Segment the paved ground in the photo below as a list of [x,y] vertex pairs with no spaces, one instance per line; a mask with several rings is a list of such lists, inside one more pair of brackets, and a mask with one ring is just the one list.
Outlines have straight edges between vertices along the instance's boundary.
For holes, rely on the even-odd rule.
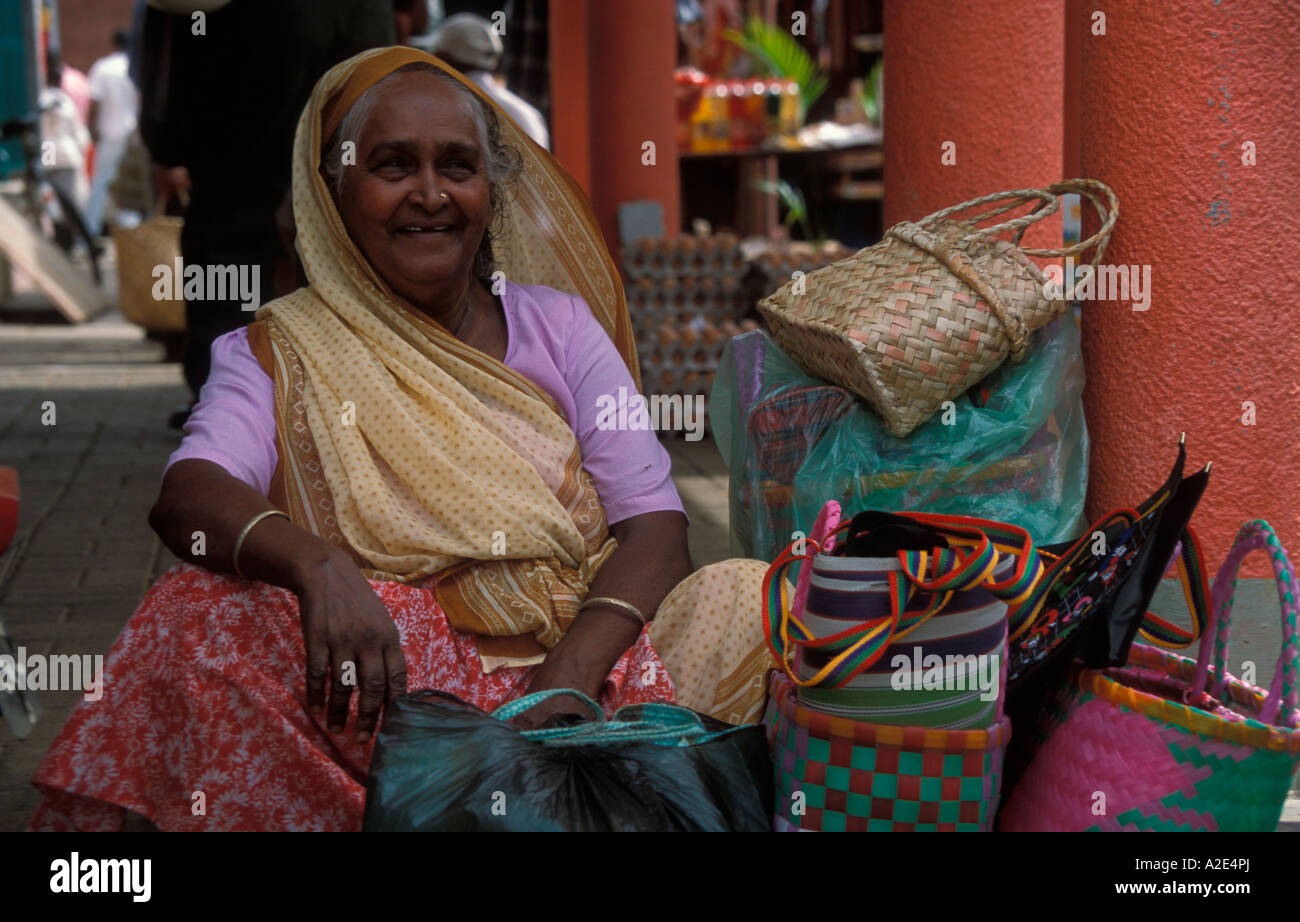
[[[162,465],[179,440],[163,421],[186,396],[178,366],[162,362],[162,347],[143,339],[137,330],[113,315],[80,327],[0,322],[0,463],[20,470],[22,500],[18,539],[0,559],[0,617],[14,641],[39,654],[104,654],[151,581],[175,561],[150,531],[144,517],[154,498]],[[673,460],[674,476],[691,519],[690,548],[696,567],[728,557],[727,473],[709,438],[692,444],[675,438],[667,442]],[[22,829],[37,799],[27,780],[76,700],[77,693],[42,693],[37,697],[44,712],[31,738],[19,743],[0,725],[0,831]],[[1263,584],[1243,590],[1252,602],[1244,609],[1234,662],[1248,653],[1259,658],[1261,683],[1269,680],[1277,643],[1276,602]],[[1300,831],[1300,800],[1290,800],[1281,828]],[[1156,608],[1168,610],[1174,595],[1163,590]],[[54,425],[43,424],[48,401],[53,401]]]

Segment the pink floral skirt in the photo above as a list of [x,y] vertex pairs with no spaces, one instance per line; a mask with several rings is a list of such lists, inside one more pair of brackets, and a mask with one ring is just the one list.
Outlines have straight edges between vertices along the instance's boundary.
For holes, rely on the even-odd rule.
[[[45,796],[30,825],[39,830],[121,830],[128,809],[144,816],[164,830],[359,830],[362,824],[367,773],[374,741],[359,747],[350,728],[357,706],[354,694],[348,730],[338,734],[327,732],[323,715],[305,710],[305,651],[296,598],[285,590],[182,564],[170,570],[151,589],[107,655],[102,698],[80,701],[40,764],[32,781]],[[441,689],[489,711],[525,692],[533,668],[503,668],[484,675],[473,635],[452,630],[430,590],[389,582],[371,582],[399,629],[408,669],[408,690]],[[599,700],[606,710],[651,700],[675,700],[675,689],[649,639],[649,627],[610,672]],[[644,675],[657,675],[654,685],[638,681]]]

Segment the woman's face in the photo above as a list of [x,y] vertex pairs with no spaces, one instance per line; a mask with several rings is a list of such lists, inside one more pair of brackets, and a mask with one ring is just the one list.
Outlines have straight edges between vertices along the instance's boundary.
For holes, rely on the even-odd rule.
[[395,294],[418,308],[435,305],[462,290],[470,276],[475,255],[492,217],[490,190],[485,171],[486,152],[481,147],[475,120],[470,113],[471,100],[446,82],[426,74],[406,73],[385,85],[356,141],[356,164],[345,167],[339,206],[345,228],[362,253]]

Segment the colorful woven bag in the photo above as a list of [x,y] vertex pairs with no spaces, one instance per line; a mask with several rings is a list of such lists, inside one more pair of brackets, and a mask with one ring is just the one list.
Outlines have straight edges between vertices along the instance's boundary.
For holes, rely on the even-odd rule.
[[[1001,718],[1008,628],[1031,614],[1021,604],[1036,586],[1044,570],[1027,533],[1012,526],[972,518],[918,514],[884,517],[926,525],[952,545],[924,550],[899,550],[894,558],[833,556],[835,536],[852,522],[822,532],[830,510],[838,520],[838,505],[831,501],[824,510],[807,544],[819,553],[796,553],[798,542],[792,543],[769,568],[765,585],[765,635],[773,655],[796,687],[800,704],[835,715],[882,723],[957,730],[991,725]],[[792,604],[783,574],[792,564],[803,560]]]
[[[1289,558],[1268,523],[1256,519],[1243,526],[1211,589],[1211,610],[1217,624],[1203,635],[1197,662],[1142,644],[1133,645],[1127,667],[1093,670],[1077,666],[1044,715],[1044,742],[998,818],[1003,831],[1151,830],[1266,831],[1275,830],[1300,754],[1300,712],[1295,711],[1300,657],[1296,620],[1298,585]],[[1226,666],[1232,605],[1240,563],[1255,548],[1270,551],[1282,609],[1283,647],[1269,693],[1228,675]],[[1205,692],[1211,674],[1215,678],[1211,693]]]
[[774,831],[990,831],[997,811],[1003,754],[1011,730],[1006,717],[988,729],[950,731],[876,724],[833,716],[801,706],[793,693],[795,686],[782,672],[770,673],[769,696],[764,722],[773,755],[775,805]]

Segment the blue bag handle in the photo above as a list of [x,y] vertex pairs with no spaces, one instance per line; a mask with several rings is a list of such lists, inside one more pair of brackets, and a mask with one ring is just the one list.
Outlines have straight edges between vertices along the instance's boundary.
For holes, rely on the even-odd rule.
[[492,712],[492,716],[503,721],[507,721],[530,709],[534,706],[557,696],[567,695],[577,699],[584,705],[595,721],[601,722],[605,720],[604,710],[596,702],[579,690],[573,689],[551,689],[533,693],[505,703]]
[[[654,702],[620,708],[611,719],[606,719],[603,709],[587,695],[575,689],[552,689],[523,696],[498,707],[490,716],[503,721],[508,721],[541,702],[560,695],[569,695],[579,700],[592,715],[593,720],[579,725],[520,731],[525,738],[553,746],[597,745],[618,742],[653,742],[692,745],[732,731],[710,731],[693,711],[677,705]],[[631,707],[640,710],[639,719],[631,720],[625,716]]]

